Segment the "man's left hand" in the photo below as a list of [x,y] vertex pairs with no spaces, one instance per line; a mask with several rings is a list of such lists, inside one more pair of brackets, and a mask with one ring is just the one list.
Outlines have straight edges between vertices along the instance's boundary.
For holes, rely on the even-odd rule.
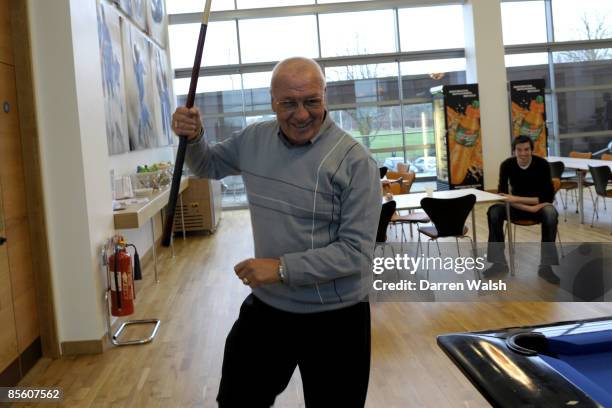
[[280,278],[278,272],[280,263],[280,259],[272,259],[266,258],[260,259],[250,258],[235,265],[234,270],[239,279],[241,279],[244,284],[254,288],[265,284],[269,284],[279,282]]

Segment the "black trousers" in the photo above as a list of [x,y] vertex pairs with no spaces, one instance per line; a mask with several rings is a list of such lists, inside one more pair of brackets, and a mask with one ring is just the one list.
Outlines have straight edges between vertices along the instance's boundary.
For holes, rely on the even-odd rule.
[[[536,213],[532,213],[511,208],[510,213],[511,220],[521,219],[534,220],[541,223],[541,265],[558,265],[558,256],[555,243],[557,233],[558,213],[554,206],[550,205],[544,207]],[[503,227],[507,217],[506,212],[505,204],[496,204],[489,207],[487,212],[489,231],[489,243],[487,252],[488,262],[499,263],[506,263],[504,252],[504,246],[500,244],[504,242],[504,232]]]
[[365,406],[369,377],[371,342],[369,303],[364,302],[342,309],[326,312],[307,314],[298,314],[281,311],[264,303],[251,294],[243,301],[239,316],[226,340],[221,382],[217,399],[220,408],[237,407],[259,408],[272,406],[277,395],[285,389],[296,367],[300,367],[306,408],[330,407],[356,408]]

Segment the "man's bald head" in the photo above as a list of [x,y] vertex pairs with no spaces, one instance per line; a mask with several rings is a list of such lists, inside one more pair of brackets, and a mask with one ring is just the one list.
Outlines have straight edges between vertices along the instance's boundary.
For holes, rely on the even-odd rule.
[[300,57],[292,57],[281,61],[275,66],[272,72],[271,86],[270,89],[273,96],[279,87],[284,87],[298,79],[311,81],[319,85],[321,90],[325,90],[326,84],[324,73],[318,63],[310,58]]

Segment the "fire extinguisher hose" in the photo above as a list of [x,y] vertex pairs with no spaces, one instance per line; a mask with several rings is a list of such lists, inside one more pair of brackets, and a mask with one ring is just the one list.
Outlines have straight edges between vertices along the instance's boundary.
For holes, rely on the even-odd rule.
[[128,247],[132,247],[134,250],[134,280],[142,280],[142,277],[141,268],[139,256],[136,246],[134,244],[130,244],[126,246]]

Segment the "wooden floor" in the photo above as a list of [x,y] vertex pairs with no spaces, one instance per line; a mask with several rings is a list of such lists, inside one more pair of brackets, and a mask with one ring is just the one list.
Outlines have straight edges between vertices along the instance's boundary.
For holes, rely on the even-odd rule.
[[[225,212],[220,227],[214,236],[191,236],[184,242],[177,239],[176,258],[171,258],[166,250],[162,255],[161,283],[155,286],[151,280],[152,270],[145,270],[146,279],[139,291],[136,318],[157,317],[163,320],[157,339],[150,345],[114,348],[101,355],[65,358],[55,361],[41,360],[22,382],[24,386],[58,386],[64,389],[65,402],[57,406],[75,407],[214,407],[225,338],[238,313],[239,305],[248,292],[233,274],[233,264],[252,255],[252,239],[248,210]],[[479,330],[612,315],[612,304],[514,302],[510,303],[384,303],[372,304],[372,366],[367,407],[486,407],[487,403],[436,345],[436,335],[450,332]],[[579,226],[575,214],[571,213],[567,223],[561,222],[560,229],[564,241],[610,241],[609,229],[612,210],[607,211],[598,227]],[[276,407],[304,407],[298,370],[289,385],[277,400]],[[477,209],[478,233],[481,241],[486,237],[485,206]],[[519,234],[519,240],[539,240],[539,228],[522,228]]]

